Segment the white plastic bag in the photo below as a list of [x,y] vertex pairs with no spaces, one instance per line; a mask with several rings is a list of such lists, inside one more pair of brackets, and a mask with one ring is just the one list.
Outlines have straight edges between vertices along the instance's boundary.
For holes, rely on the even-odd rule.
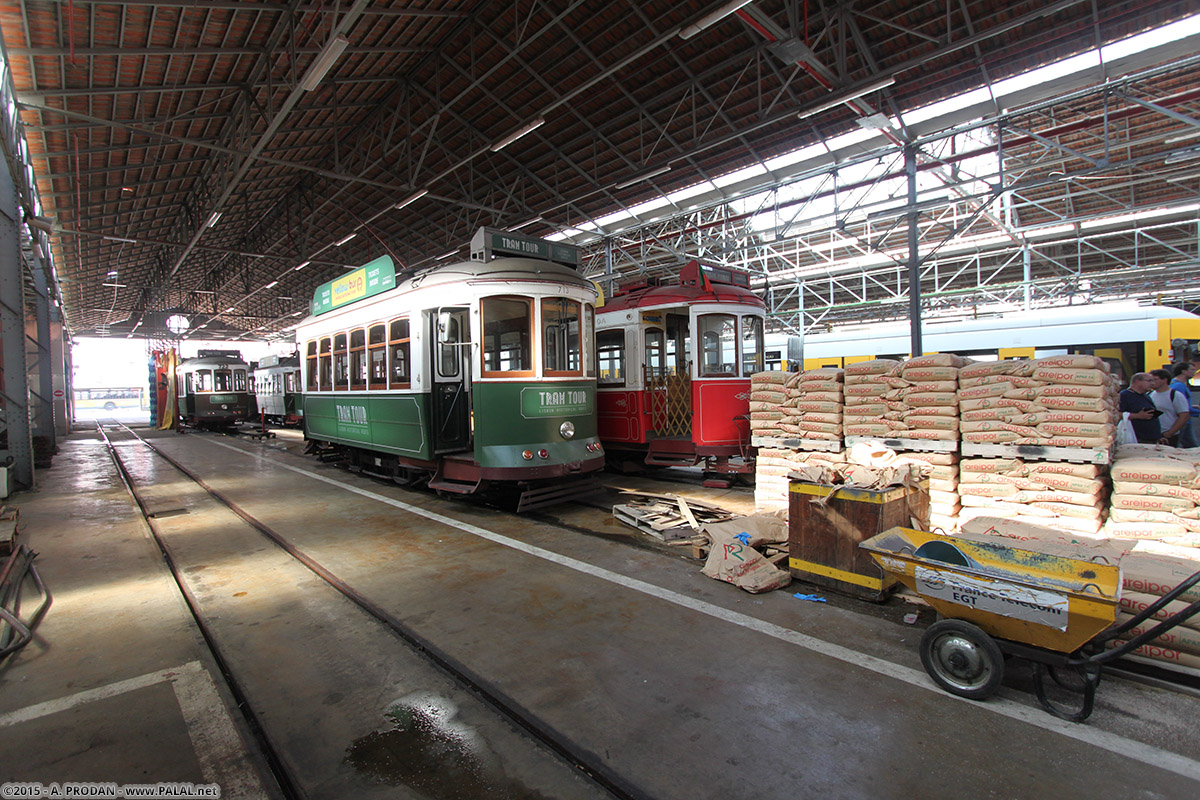
[[1130,412],[1124,412],[1121,421],[1117,424],[1116,441],[1118,445],[1132,444],[1136,444],[1138,440],[1130,419]]

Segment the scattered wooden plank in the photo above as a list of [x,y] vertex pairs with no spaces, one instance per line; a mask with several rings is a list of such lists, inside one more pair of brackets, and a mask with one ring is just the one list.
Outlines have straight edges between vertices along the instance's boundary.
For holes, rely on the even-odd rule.
[[693,530],[699,530],[699,525],[686,500],[682,497],[676,497],[677,505],[682,516]]

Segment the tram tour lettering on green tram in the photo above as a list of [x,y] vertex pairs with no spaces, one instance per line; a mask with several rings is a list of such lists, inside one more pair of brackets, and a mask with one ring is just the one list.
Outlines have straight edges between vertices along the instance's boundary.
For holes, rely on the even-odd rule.
[[337,420],[340,425],[347,425],[366,426],[368,422],[367,410],[364,406],[336,404],[336,408]]
[[591,413],[593,406],[592,393],[586,389],[576,388],[567,388],[559,389],[539,387],[527,387],[521,390],[521,406],[522,416],[528,419],[543,417]]

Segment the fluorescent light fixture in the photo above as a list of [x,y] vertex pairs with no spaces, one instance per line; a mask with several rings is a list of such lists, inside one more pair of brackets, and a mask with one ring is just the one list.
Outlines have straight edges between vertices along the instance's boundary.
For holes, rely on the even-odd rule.
[[703,17],[695,23],[687,26],[680,30],[679,35],[681,39],[687,40],[748,4],[751,0],[733,0],[733,1]]
[[1200,157],[1200,146],[1196,146],[1168,154],[1164,160],[1164,164],[1173,164],[1194,159]]
[[643,174],[634,176],[616,185],[615,189],[623,189],[640,182],[669,172],[673,169],[670,165],[666,165]]
[[798,119],[804,119],[859,98],[871,93],[893,85],[895,81],[894,75],[848,91],[813,108],[802,111],[798,114]]
[[398,210],[403,208],[428,194],[428,190],[422,190],[417,192],[392,207],[397,210]]
[[269,289],[275,287],[280,282],[277,280],[268,284],[263,288],[265,289]]
[[114,277],[118,275],[118,271],[116,270],[111,270],[107,272],[107,276],[110,277]]
[[434,260],[440,260],[451,257],[456,255],[458,251],[454,250],[455,251],[450,251],[439,256]]
[[509,227],[510,230],[516,230],[530,225],[540,221],[544,221],[542,217],[538,216],[539,217],[534,217],[518,224]]
[[358,235],[357,231],[352,232],[343,238],[335,242],[333,246],[339,247],[345,244],[354,238]]
[[111,236],[103,236],[103,238],[107,240],[125,243],[136,243],[136,240],[127,238]]
[[305,91],[312,91],[318,86],[349,44],[347,37],[342,34],[338,34],[327,42],[310,65],[300,82],[299,87]]
[[219,220],[223,212],[219,211],[214,211],[211,215],[206,223],[206,227],[211,228],[215,226]]
[[540,117],[515,131],[494,144],[490,148],[492,152],[497,152],[510,144],[541,126],[545,123],[545,119]]
[[227,313],[235,311],[235,307],[230,307],[226,309],[223,313]]
[[126,284],[112,283],[102,283],[102,286],[116,288],[126,288],[127,286]]
[[310,261],[304,261],[296,266],[294,269],[298,271],[303,269],[311,263]]
[[1173,144],[1178,142],[1200,137],[1200,128],[1197,128],[1196,130],[1172,136],[1164,139],[1164,144]]

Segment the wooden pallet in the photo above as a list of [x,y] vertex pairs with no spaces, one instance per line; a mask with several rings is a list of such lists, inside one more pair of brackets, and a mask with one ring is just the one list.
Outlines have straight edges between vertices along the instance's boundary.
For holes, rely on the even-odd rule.
[[1104,448],[1059,447],[1036,445],[1021,445],[1011,444],[962,442],[962,456],[1013,458],[1032,460],[1064,461],[1089,464],[1112,464],[1112,450]]
[[831,452],[840,452],[844,449],[842,439],[832,440],[797,438],[780,438],[755,436],[751,441],[752,446],[759,448],[771,448],[801,450],[813,450]]
[[686,499],[678,495],[627,491],[622,493],[631,496],[630,503],[613,505],[613,513],[616,518],[666,542],[694,538],[703,524],[731,519],[737,515],[718,506],[695,499]]
[[0,557],[7,557],[17,550],[19,533],[18,528],[19,512],[18,508],[0,505]]
[[847,436],[845,441],[847,449],[857,442],[870,441],[879,441],[892,450],[902,451],[937,452],[956,452],[959,448],[959,442],[955,440],[931,440],[896,437]]

